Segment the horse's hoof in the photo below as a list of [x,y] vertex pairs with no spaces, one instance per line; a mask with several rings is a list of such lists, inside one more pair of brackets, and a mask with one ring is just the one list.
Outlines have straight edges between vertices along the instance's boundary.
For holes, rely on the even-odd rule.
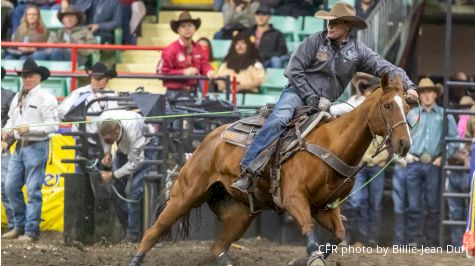
[[145,256],[145,254],[139,253],[135,255],[132,260],[129,264],[129,266],[137,266],[141,265]]
[[232,266],[234,265],[230,258],[229,257],[226,252],[222,252],[222,253],[218,255],[217,260],[217,265],[220,266]]
[[323,254],[317,250],[317,251],[312,252],[307,261],[307,266],[325,266],[325,262]]

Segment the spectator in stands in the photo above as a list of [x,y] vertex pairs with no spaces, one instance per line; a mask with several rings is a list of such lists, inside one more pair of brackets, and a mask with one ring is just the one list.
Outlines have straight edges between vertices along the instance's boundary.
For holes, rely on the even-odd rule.
[[125,44],[136,44],[136,34],[137,30],[146,14],[146,9],[143,1],[139,0],[120,0],[120,3],[122,11],[122,20],[123,38],[122,42]]
[[213,70],[217,70],[218,68],[218,62],[213,56],[213,52],[211,43],[209,39],[205,37],[202,37],[198,39],[197,42],[204,50],[208,51],[208,58],[213,69]]
[[[357,245],[361,242],[366,246],[376,247],[379,243],[380,230],[381,224],[382,199],[384,188],[384,171],[380,172],[388,160],[389,154],[387,150],[384,150],[373,158],[372,156],[376,154],[376,147],[385,140],[380,136],[377,136],[377,139],[370,145],[363,158],[361,163],[368,163],[356,174],[355,183],[353,187],[352,194],[345,205],[343,214],[348,218],[347,235],[349,236],[344,235],[349,245],[351,239]],[[372,181],[365,186],[364,184],[374,177],[376,176]]]
[[101,36],[101,43],[114,43],[114,33],[115,29],[120,28],[122,24],[122,10],[120,6],[116,0],[77,0],[75,4],[76,9],[82,11],[86,16],[86,23],[89,29],[93,32],[95,36]]
[[377,0],[357,0],[355,4],[356,14],[356,15],[365,19],[369,16],[372,10],[373,10],[377,3]]
[[[59,29],[56,33],[52,32],[47,42],[54,43],[67,43],[90,44],[96,43],[96,40],[91,31],[86,26],[82,26],[84,19],[84,14],[72,6],[68,6],[64,11],[58,13],[58,18],[64,26],[64,28]],[[69,61],[71,60],[71,50],[66,48],[52,48],[41,51],[37,51],[32,56],[37,60]],[[86,49],[79,49],[77,59],[79,65],[84,65],[87,59],[87,56],[91,54],[94,50]]]
[[[172,20],[170,23],[172,30],[179,35],[179,38],[164,49],[162,53],[162,57],[157,67],[157,73],[163,75],[184,75],[188,76],[207,75],[210,79],[214,76],[214,72],[209,60],[207,52],[198,44],[192,40],[194,34],[201,24],[201,20],[192,18],[188,11],[184,11],[179,16],[177,20]],[[189,97],[190,93],[194,92],[198,84],[197,80],[190,79],[186,80],[164,80],[163,84],[167,89],[167,97],[172,101],[182,97]]]
[[[48,39],[49,33],[45,27],[41,19],[40,10],[37,6],[31,5],[24,9],[24,14],[21,20],[21,23],[17,30],[14,34],[12,41],[17,42],[23,42],[27,43],[32,42],[46,42]],[[37,50],[35,47],[19,47],[15,48],[8,48],[4,59],[21,59],[23,60]]]
[[[227,55],[224,59],[217,73],[217,77],[230,76],[236,76],[238,84],[237,88],[238,92],[248,92],[259,93],[259,86],[264,82],[265,72],[259,52],[255,46],[255,38],[245,33],[238,33],[233,38],[231,47]],[[218,91],[225,91],[225,82],[221,80],[217,80]]]
[[15,32],[20,24],[20,21],[24,13],[27,6],[32,5],[39,7],[37,8],[45,9],[49,9],[53,8],[55,9],[59,9],[60,5],[57,5],[62,1],[60,0],[22,0],[24,1],[19,1],[19,3],[15,8],[12,13],[12,31]]
[[[409,112],[407,117],[409,124],[414,125],[419,119],[419,125],[411,132],[413,144],[407,157],[414,157],[407,164],[406,174],[407,176],[407,200],[408,204],[407,213],[407,236],[409,245],[416,246],[423,244],[423,235],[425,235],[426,241],[425,245],[430,246],[437,246],[438,244],[440,197],[440,170],[442,159],[442,139],[444,109],[436,104],[436,99],[438,95],[442,94],[442,85],[433,83],[431,79],[427,78],[422,78],[418,85],[418,92],[420,93],[421,107],[414,108]],[[448,137],[457,137],[457,127],[453,115],[448,115]],[[425,226],[423,228],[423,206],[425,206],[427,214]],[[449,150],[447,156],[451,155],[453,151]]]
[[2,24],[1,31],[1,40],[3,41],[7,41],[12,32],[11,31],[11,15],[14,8],[14,4],[10,1],[6,0],[2,0],[1,3],[1,26]]
[[[451,107],[457,106],[463,96],[467,95],[467,90],[465,87],[457,86],[451,86],[450,89],[451,93],[449,95],[449,103]],[[467,74],[465,72],[459,71],[454,74],[451,79],[453,81],[458,81],[465,82],[469,81]]]
[[[9,151],[11,150],[7,149],[4,152],[2,149],[1,160],[1,195],[7,218],[7,224],[9,231],[14,229],[13,215],[13,211],[5,191],[5,183],[8,171],[8,164],[11,156]],[[11,103],[16,93],[2,87],[1,90],[1,125],[3,129],[8,119],[8,114]],[[1,80],[5,77],[6,73],[5,69],[1,66]]]
[[[116,77],[117,75],[116,71],[112,69],[107,69],[107,66],[102,62],[96,62],[87,72],[90,79],[90,84],[72,91],[70,95],[63,100],[58,109],[59,118],[62,120],[72,111],[78,106],[83,103],[86,105],[90,102],[96,99],[107,96],[115,96],[115,94],[110,92],[104,93],[108,85],[109,80]],[[97,101],[92,104],[86,112],[93,113],[99,113],[114,108],[118,108],[118,105],[116,101]],[[88,123],[86,126],[86,132],[91,133],[98,133],[97,125],[93,123]],[[95,139],[88,139],[92,149],[98,144]],[[97,152],[97,147],[93,150]]]
[[256,40],[255,43],[264,61],[263,62],[265,67],[277,68],[281,68],[284,66],[283,62],[289,59],[285,38],[283,34],[269,23],[271,16],[271,11],[269,7],[262,5],[260,5],[255,14],[255,20],[256,24],[245,31],[249,35],[254,36]]
[[[5,187],[6,193],[12,207],[15,226],[14,229],[2,235],[2,239],[19,239],[30,243],[39,240],[40,231],[42,196],[41,190],[44,178],[45,168],[48,158],[49,142],[50,136],[58,130],[58,115],[57,110],[58,104],[56,98],[50,93],[42,88],[40,83],[48,78],[50,74],[49,69],[37,65],[33,59],[27,58],[24,64],[22,70],[18,72],[22,79],[22,89],[13,99],[8,114],[9,118],[2,132],[2,153],[8,148],[7,142],[13,138],[17,141],[15,151],[9,163],[8,172]],[[28,200],[26,206],[22,188],[25,184]],[[29,127],[31,124],[44,126]]]
[[[145,137],[148,127],[144,122],[143,117],[139,114],[131,111],[117,110],[104,112],[99,118],[101,122],[99,126],[99,133],[106,146],[104,145],[105,155],[101,163],[106,166],[112,166],[112,171],[102,171],[101,174],[103,182],[108,183],[114,182],[113,185],[118,186],[130,183],[130,189],[127,194],[127,198],[130,202],[127,203],[128,219],[126,226],[126,236],[123,242],[128,243],[137,243],[140,239],[142,232],[141,228],[142,222],[142,215],[140,207],[144,191],[144,179],[145,175],[149,170],[151,164],[144,164],[144,160],[152,160],[156,158],[156,151],[144,148],[147,146],[157,146],[157,139]],[[112,164],[110,146],[115,143],[117,144],[117,151]],[[120,212],[124,209],[123,206],[116,205],[116,209]],[[121,200],[118,204],[125,205],[125,201]],[[104,121],[108,119],[114,119],[117,121]]]
[[223,8],[224,23],[224,27],[220,31],[215,34],[214,39],[231,39],[233,32],[238,31],[242,31],[251,26],[255,25],[255,13],[259,6],[259,3],[252,0],[230,0]]
[[300,16],[313,16],[317,8],[317,7],[312,0],[282,0],[280,5],[279,6],[275,8],[275,15],[284,16],[292,16],[296,18]]
[[356,93],[349,98],[345,103],[341,103],[333,104],[330,108],[330,114],[337,116],[339,116],[352,110],[361,104],[365,100],[366,94],[370,88],[374,86],[379,84],[380,79],[368,74],[362,72],[358,72],[352,77],[351,83],[354,88]]

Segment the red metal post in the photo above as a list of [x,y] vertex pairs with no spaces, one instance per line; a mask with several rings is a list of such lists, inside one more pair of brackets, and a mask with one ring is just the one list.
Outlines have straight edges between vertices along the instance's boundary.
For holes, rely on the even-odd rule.
[[232,96],[232,102],[236,107],[237,101],[237,77],[234,75],[232,78],[231,90]]
[[[71,68],[72,73],[75,73],[77,69],[77,48],[73,47],[72,49],[71,47],[71,56],[72,70]],[[71,91],[74,91],[76,88],[76,78],[74,77],[72,77],[71,84]]]
[[203,83],[202,97],[207,97],[209,84],[209,80],[204,80]]

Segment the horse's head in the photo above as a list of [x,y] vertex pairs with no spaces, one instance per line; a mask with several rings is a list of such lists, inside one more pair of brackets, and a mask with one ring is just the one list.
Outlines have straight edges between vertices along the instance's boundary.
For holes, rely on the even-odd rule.
[[386,137],[387,144],[392,146],[395,153],[396,153],[400,156],[405,156],[409,150],[412,144],[412,141],[409,128],[406,120],[406,116],[409,110],[409,107],[405,100],[402,79],[398,76],[390,79],[388,75],[384,74],[381,79],[381,85],[382,95],[381,93],[376,106],[375,106],[377,110],[375,115],[380,117],[372,117],[377,121],[374,125],[373,131],[377,134]]

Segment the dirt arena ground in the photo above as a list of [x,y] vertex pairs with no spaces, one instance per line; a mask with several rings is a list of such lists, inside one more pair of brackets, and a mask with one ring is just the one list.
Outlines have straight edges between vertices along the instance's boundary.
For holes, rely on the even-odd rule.
[[[60,234],[43,236],[42,240],[34,244],[27,244],[13,240],[3,240],[1,244],[1,265],[9,266],[26,265],[44,265],[48,266],[59,265],[127,265],[136,250],[136,245],[127,245],[97,244],[90,246],[64,246]],[[422,255],[420,250],[411,252],[405,249],[399,249],[397,254],[392,252],[392,247],[388,247],[386,255],[383,249],[338,250],[338,254],[332,254],[327,261],[327,265],[349,266],[398,265],[470,266],[475,265],[475,259],[467,259],[464,254],[454,250]],[[291,260],[305,255],[305,247],[276,244],[260,238],[253,238],[239,241],[231,250],[231,254],[235,259],[237,265],[287,265]],[[165,242],[152,249],[148,254],[144,265],[202,266],[207,265],[215,265],[214,259],[210,254],[209,249],[210,241],[179,241],[177,242]]]

